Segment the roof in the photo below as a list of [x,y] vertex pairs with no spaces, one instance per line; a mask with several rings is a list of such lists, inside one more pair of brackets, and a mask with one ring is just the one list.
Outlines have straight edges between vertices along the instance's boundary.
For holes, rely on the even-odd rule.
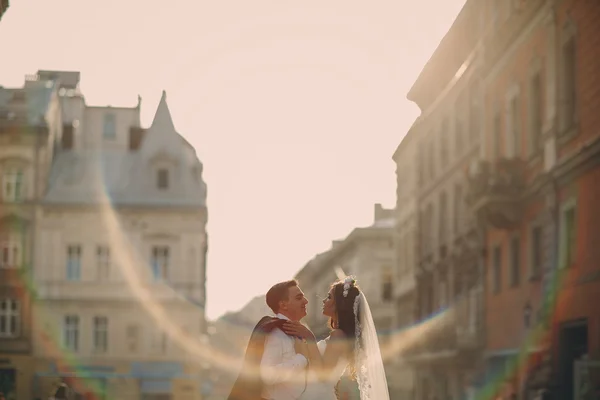
[[414,135],[415,137],[415,131],[418,124],[422,116],[418,116],[413,122],[411,126],[407,132],[403,137],[397,147],[392,156],[392,160],[396,161],[398,156],[400,155],[402,149],[411,141]]
[[305,278],[311,274],[321,271],[323,266],[333,260],[334,260],[350,246],[357,241],[368,238],[382,238],[393,233],[395,222],[394,218],[377,219],[371,226],[354,228],[343,240],[339,241],[330,249],[325,252],[319,254],[312,259],[296,274],[296,278],[300,280]]
[[80,71],[69,71],[47,70],[38,70],[37,76],[43,80],[58,80],[60,87],[69,88],[75,88],[79,85],[80,79]]
[[[124,205],[170,207],[206,207],[206,185],[202,178],[202,165],[196,156],[195,152],[175,129],[166,101],[166,94],[164,93],[151,126],[146,132],[140,149],[136,151],[121,149],[109,150],[100,148],[63,151],[57,152],[50,172],[49,189],[45,198],[45,204],[93,205],[109,201],[115,205]],[[172,165],[169,186],[166,190],[157,189],[155,182],[155,160]]]
[[[43,81],[26,81],[23,88],[4,88],[0,87],[0,109],[4,113],[13,112],[18,117],[22,118],[30,125],[41,125],[45,124],[45,116],[52,99],[52,95],[55,90],[55,84],[51,81]],[[11,101],[19,93],[24,94],[25,108],[24,110]]]
[[[423,110],[431,100],[431,98],[436,98],[438,94],[452,78],[474,48],[479,38],[476,26],[478,21],[477,14],[477,8],[482,6],[476,1],[465,0],[465,3],[450,27],[425,65],[407,94],[407,99],[416,103]],[[424,91],[425,86],[428,90]]]

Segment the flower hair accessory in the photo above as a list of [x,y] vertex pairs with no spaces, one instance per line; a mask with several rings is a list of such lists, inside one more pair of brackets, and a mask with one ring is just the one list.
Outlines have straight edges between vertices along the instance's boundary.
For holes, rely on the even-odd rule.
[[349,276],[344,279],[343,293],[343,297],[346,298],[348,295],[349,289],[355,284],[356,280],[353,276]]

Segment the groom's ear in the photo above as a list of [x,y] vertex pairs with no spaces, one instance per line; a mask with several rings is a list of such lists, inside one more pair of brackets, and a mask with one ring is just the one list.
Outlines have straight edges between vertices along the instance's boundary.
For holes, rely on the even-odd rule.
[[288,306],[288,301],[282,300],[280,300],[278,304],[280,312],[282,309],[283,311],[287,310]]

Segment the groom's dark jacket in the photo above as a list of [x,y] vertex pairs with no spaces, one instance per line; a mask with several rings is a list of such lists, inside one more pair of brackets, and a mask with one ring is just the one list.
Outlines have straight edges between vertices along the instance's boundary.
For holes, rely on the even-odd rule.
[[250,337],[239,376],[235,382],[229,395],[227,400],[257,400],[261,399],[262,391],[264,385],[260,377],[260,367],[267,335],[276,328],[281,328],[285,320],[274,317],[264,316],[257,324],[254,328]]

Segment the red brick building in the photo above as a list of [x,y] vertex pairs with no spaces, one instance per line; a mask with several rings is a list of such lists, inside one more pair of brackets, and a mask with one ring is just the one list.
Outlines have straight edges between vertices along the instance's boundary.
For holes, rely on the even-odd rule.
[[485,114],[482,160],[470,171],[469,203],[486,229],[485,266],[486,348],[487,382],[505,382],[505,386],[492,389],[506,394],[527,393],[544,386],[560,400],[573,399],[575,382],[573,362],[585,354],[600,361],[600,275],[600,208],[594,204],[600,199],[600,61],[600,2],[583,0],[522,0],[490,2],[485,18],[489,31],[484,37],[485,56],[483,77]]

